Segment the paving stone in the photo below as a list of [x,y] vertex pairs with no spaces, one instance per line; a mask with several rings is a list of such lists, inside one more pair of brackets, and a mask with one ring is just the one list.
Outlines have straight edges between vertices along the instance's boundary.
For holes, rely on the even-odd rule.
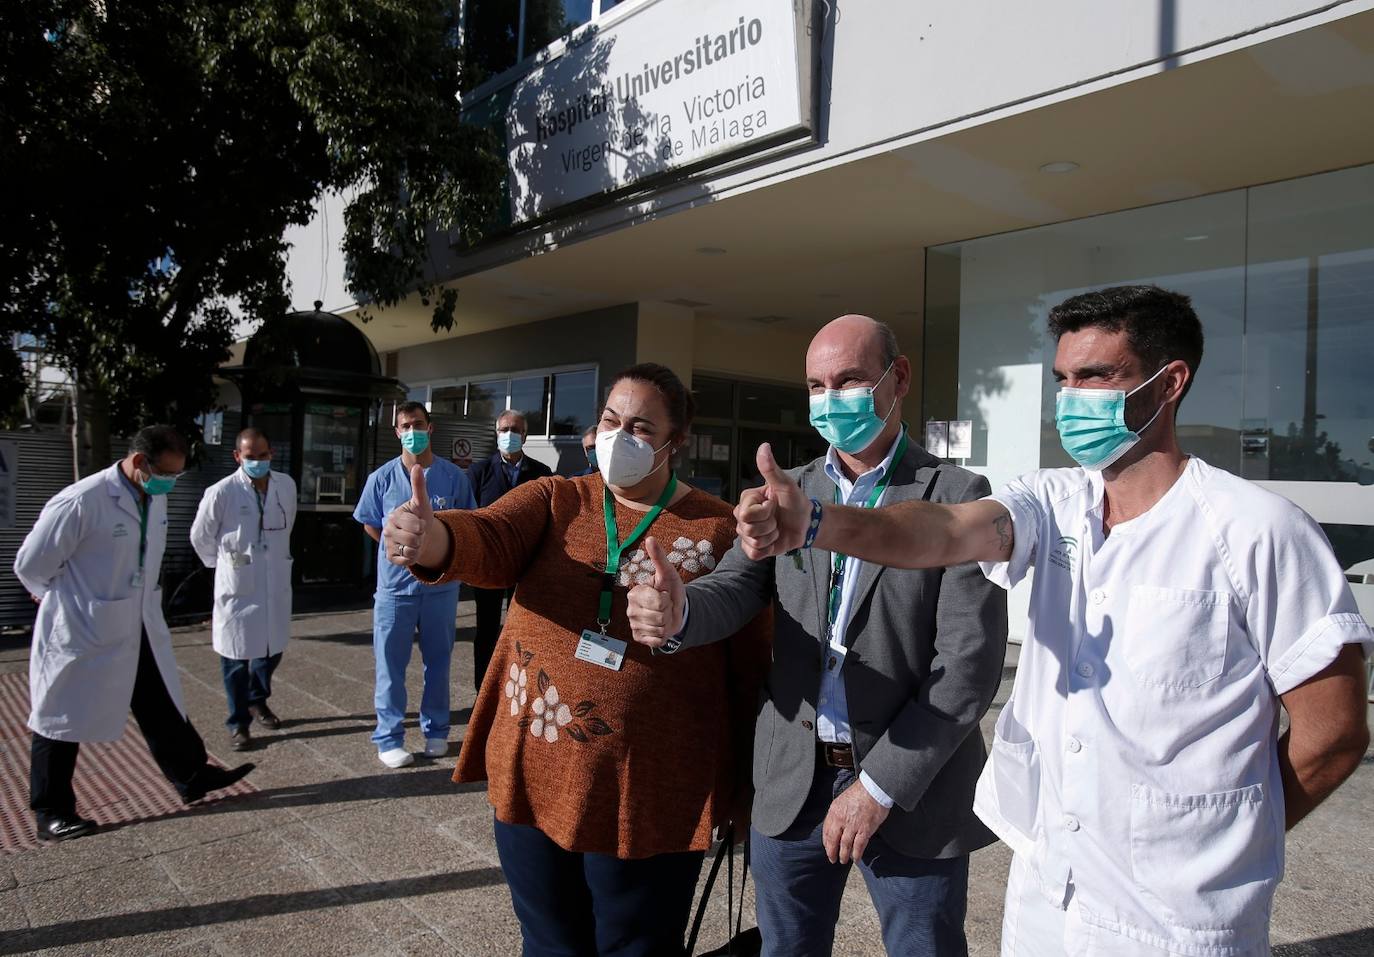
[[239,834],[161,855],[158,861],[176,886],[183,891],[223,883],[244,887],[255,887],[261,875],[299,860],[298,855],[278,838],[272,829]]
[[136,825],[123,825],[111,829],[98,831],[90,836],[64,842],[46,844],[38,848],[19,853],[8,858],[14,881],[20,886],[39,883],[99,869],[124,861],[136,860],[145,857],[148,852],[145,844],[136,831]]

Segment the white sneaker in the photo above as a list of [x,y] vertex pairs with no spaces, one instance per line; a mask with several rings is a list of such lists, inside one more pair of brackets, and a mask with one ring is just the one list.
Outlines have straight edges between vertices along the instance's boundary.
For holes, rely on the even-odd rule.
[[400,768],[410,765],[414,762],[414,755],[402,748],[396,748],[379,752],[379,760],[388,767],[393,769]]
[[447,739],[430,738],[426,740],[426,745],[424,751],[425,756],[429,758],[438,758],[446,756],[449,750],[449,743]]

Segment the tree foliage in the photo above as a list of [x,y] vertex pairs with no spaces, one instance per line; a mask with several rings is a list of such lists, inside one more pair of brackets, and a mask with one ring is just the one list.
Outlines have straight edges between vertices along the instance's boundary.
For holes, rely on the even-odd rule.
[[[456,100],[462,75],[455,4],[431,0],[6,0],[0,7],[0,314],[0,333],[33,332],[77,385],[86,418],[106,416],[120,429],[153,420],[173,421],[193,432],[192,419],[214,404],[211,372],[228,356],[235,303],[248,318],[270,322],[289,308],[283,235],[288,225],[308,223],[322,190],[352,194],[345,216],[350,291],[361,301],[392,304],[419,287],[432,293],[435,328],[451,326],[454,296],[432,288],[425,269],[433,227],[472,239],[474,224],[487,222],[496,201],[502,167],[490,132],[460,124]],[[18,384],[16,357],[0,347],[0,389]]]

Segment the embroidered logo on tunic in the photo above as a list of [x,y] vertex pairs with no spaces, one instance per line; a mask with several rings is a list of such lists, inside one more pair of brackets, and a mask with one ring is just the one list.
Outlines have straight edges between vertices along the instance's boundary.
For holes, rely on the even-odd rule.
[[[568,737],[585,744],[594,736],[606,736],[614,733],[614,729],[605,721],[592,713],[596,707],[595,701],[582,701],[572,707],[563,700],[551,677],[540,667],[535,680],[538,695],[531,704],[529,714],[519,718],[518,726],[523,730],[528,729],[533,736],[553,745],[562,739],[562,731]],[[517,640],[516,645],[517,661],[510,666],[504,691],[509,702],[510,716],[519,717],[528,699],[527,670],[534,656],[533,652],[525,651]]]
[[1049,557],[1051,563],[1072,574],[1076,563],[1077,557],[1078,542],[1074,537],[1063,536],[1057,542]]
[[112,537],[117,538],[124,537],[129,534],[126,526],[123,522],[119,522],[114,525],[112,532]]
[[[681,567],[683,571],[694,573],[713,570],[717,563],[713,553],[712,543],[706,540],[694,542],[685,537],[679,537],[672,544],[672,549],[668,555],[669,562]],[[626,588],[633,584],[647,584],[653,580],[653,564],[642,547],[634,551],[622,565],[617,583]]]

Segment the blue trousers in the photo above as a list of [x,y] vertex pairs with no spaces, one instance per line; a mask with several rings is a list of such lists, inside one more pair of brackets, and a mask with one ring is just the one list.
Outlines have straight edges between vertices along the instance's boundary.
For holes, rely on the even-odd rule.
[[378,592],[374,606],[375,705],[378,721],[372,739],[380,751],[403,747],[407,696],[405,676],[417,631],[423,668],[423,688],[420,709],[420,727],[425,738],[447,739],[450,725],[450,664],[455,636],[458,588],[426,589],[414,595],[400,595]]
[[221,656],[222,676],[227,698],[229,712],[226,724],[230,729],[247,728],[253,718],[248,707],[267,701],[271,694],[271,679],[280,662],[282,653],[270,656],[250,659],[235,659]]
[[[818,764],[808,798],[792,827],[772,838],[751,829],[751,859],[756,881],[757,918],[763,941],[763,957],[830,957],[840,905],[851,866],[828,862],[822,840],[823,822],[833,799],[857,779],[853,771]],[[874,834],[859,865],[880,919],[884,946],[889,957],[966,957],[965,925],[969,856],[931,860],[906,857]]]
[[536,827],[506,824],[498,820],[494,824],[497,849],[523,935],[522,957],[680,957],[704,852],[666,853],[643,859],[623,860],[608,855],[565,851]]

